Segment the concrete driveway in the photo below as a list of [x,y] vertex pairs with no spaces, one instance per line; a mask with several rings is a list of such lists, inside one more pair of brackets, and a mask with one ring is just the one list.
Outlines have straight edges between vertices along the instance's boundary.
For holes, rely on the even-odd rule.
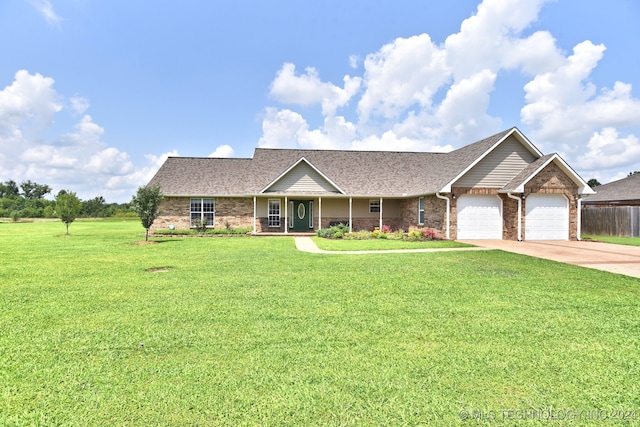
[[469,240],[464,242],[490,249],[496,249],[577,265],[640,278],[640,247],[610,244],[590,241],[525,241],[521,242],[504,240]]

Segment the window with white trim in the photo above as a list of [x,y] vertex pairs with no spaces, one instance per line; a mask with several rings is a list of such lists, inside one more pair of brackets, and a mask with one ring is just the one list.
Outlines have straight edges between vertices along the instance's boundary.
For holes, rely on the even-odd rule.
[[215,207],[215,200],[211,198],[192,198],[190,201],[190,223],[191,227],[197,227],[200,223],[205,222],[207,227],[214,227]]
[[268,199],[268,227],[280,227],[280,199]]
[[424,224],[425,219],[424,214],[425,216],[424,197],[420,197],[419,199],[418,210],[418,224]]
[[369,209],[370,213],[379,213],[380,211],[381,206],[379,198],[375,200],[370,200],[369,203]]

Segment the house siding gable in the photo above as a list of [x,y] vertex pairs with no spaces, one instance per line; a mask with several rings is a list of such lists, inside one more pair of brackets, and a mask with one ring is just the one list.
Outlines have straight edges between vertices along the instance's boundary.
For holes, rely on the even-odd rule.
[[283,176],[269,187],[265,192],[269,193],[274,192],[302,193],[338,193],[337,189],[326,179],[309,165],[305,162],[301,162],[290,170],[287,174]]
[[477,164],[461,178],[454,183],[454,186],[471,188],[475,187],[494,188],[500,188],[508,183],[529,164],[536,160],[535,156],[522,144],[513,136],[510,136]]

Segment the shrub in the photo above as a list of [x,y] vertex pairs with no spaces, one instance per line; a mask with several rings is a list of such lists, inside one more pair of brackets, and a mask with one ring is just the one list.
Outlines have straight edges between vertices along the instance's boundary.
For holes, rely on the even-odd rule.
[[341,223],[330,227],[325,229],[318,230],[317,235],[324,238],[331,238],[338,239],[342,238],[349,233],[349,229],[348,225]]
[[423,232],[423,238],[426,240],[432,240],[436,239],[436,235],[435,230],[431,229],[425,229]]
[[201,233],[205,233],[207,230],[207,220],[208,219],[204,218],[202,219],[194,220],[193,223],[196,230]]

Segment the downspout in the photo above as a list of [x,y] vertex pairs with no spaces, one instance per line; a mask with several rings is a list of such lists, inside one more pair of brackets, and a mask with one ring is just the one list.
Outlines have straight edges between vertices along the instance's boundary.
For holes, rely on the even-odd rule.
[[349,232],[351,233],[353,229],[352,228],[352,197],[350,197],[349,200]]
[[575,197],[577,197],[577,240],[581,242],[581,208],[582,210],[581,203],[581,198],[579,194]]
[[447,196],[443,196],[438,192],[435,193],[435,194],[437,198],[442,199],[446,201],[446,239],[450,239],[450,200]]
[[380,204],[379,223],[379,230],[382,230],[383,226],[383,199],[384,198],[380,197]]
[[507,196],[512,199],[517,200],[518,204],[518,228],[517,239],[518,241],[522,241],[522,200],[520,197],[514,196],[511,192],[507,192]]
[[253,198],[253,234],[256,234],[257,232],[256,215],[257,217],[257,199],[255,195]]

